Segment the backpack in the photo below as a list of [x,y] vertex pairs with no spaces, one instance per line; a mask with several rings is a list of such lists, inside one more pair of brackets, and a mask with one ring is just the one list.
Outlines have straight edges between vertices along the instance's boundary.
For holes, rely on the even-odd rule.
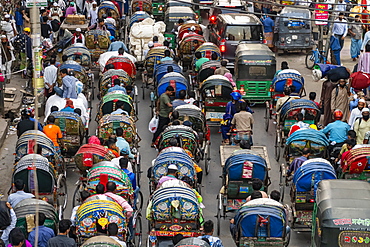
[[361,90],[367,88],[370,84],[370,75],[366,73],[359,71],[360,72],[356,72],[351,75],[352,81],[351,85],[354,89]]
[[6,205],[6,201],[0,201],[0,230],[5,230],[11,223],[10,211],[8,207]]

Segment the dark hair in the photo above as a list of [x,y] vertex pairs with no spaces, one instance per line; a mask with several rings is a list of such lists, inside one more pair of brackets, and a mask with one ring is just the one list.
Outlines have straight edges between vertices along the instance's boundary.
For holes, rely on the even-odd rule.
[[275,190],[273,190],[272,192],[271,190],[270,197],[270,198],[279,202],[281,198],[281,195],[279,191]]
[[60,221],[59,224],[59,233],[66,233],[67,230],[70,229],[70,228],[72,224],[72,222],[68,219],[64,219]]
[[309,95],[309,99],[311,100],[315,100],[316,96],[316,92],[310,92]]
[[117,136],[121,137],[121,135],[122,137],[124,132],[123,129],[120,127],[115,130]]
[[158,42],[158,36],[153,36],[153,42]]
[[254,191],[251,195],[251,200],[262,198],[263,198],[262,193],[259,191]]
[[26,240],[24,234],[20,228],[19,227],[15,227],[10,231],[8,239],[10,244],[13,246],[18,245]]
[[82,114],[82,112],[80,108],[75,108],[74,111],[74,113],[78,114],[80,117]]
[[[38,214],[39,219],[38,217],[38,225],[41,226],[43,225],[46,219],[46,217],[44,213],[40,212]],[[36,221],[36,214],[35,216],[35,223]]]
[[115,140],[110,138],[109,140],[108,138],[107,145],[109,147],[115,144],[116,141]]
[[239,103],[239,110],[242,111],[246,111],[247,105],[248,104],[244,101],[240,102]]
[[211,59],[212,60],[217,60],[218,59],[218,55],[214,52],[212,52]]
[[42,155],[42,146],[38,144],[37,143],[34,147],[36,154]]
[[105,67],[106,70],[113,69],[115,69],[114,65],[112,64],[107,64]]
[[108,226],[108,230],[107,228],[108,234],[108,236],[116,236],[118,233],[118,225],[115,223],[109,223]]
[[171,124],[176,126],[177,125],[181,125],[180,121],[179,120],[175,120],[172,122],[173,123]]
[[183,176],[181,179],[182,181],[186,183],[192,187],[193,187],[193,182],[191,178],[187,176]]
[[115,191],[117,187],[115,183],[116,182],[108,182],[106,186],[107,191],[110,192],[114,192]]
[[113,80],[113,84],[116,85],[120,85],[121,83],[120,79],[117,78]]
[[178,64],[180,60],[181,59],[177,56],[174,57],[174,63],[175,61],[177,65]]
[[119,55],[123,55],[124,53],[124,49],[122,47],[118,49],[118,53]]
[[68,56],[67,55],[63,55],[62,58],[62,62],[64,62],[68,60]]
[[164,53],[165,56],[168,57],[172,54],[171,53],[170,50],[165,50]]
[[258,178],[253,178],[252,183],[252,187],[254,191],[257,191],[261,189],[263,185],[262,181]]
[[366,44],[365,47],[365,52],[370,52],[370,44]]
[[344,142],[347,144],[348,147],[348,145],[352,147],[354,147],[356,144],[356,140],[354,139],[348,139]]
[[291,84],[290,89],[292,93],[296,91],[296,86],[292,85]]
[[191,98],[195,98],[195,92],[194,91],[190,91],[188,94],[189,97]]
[[287,69],[289,69],[288,64],[288,62],[286,61],[282,61],[281,64],[281,68],[282,70]]
[[171,86],[167,86],[166,91],[174,92],[174,88]]
[[95,191],[96,189],[96,194],[104,194],[104,192],[105,188],[103,184],[100,183],[96,186]]
[[78,39],[77,38],[76,43],[82,43],[82,39]]
[[179,99],[185,99],[186,97],[186,91],[184,90],[180,90],[179,93]]
[[124,106],[124,102],[122,101],[118,101],[116,104],[116,109],[122,108]]
[[59,108],[56,106],[52,106],[50,110],[52,112],[59,111]]
[[305,147],[302,151],[302,155],[305,155],[310,154],[310,149],[306,148]]
[[355,18],[360,18],[360,15],[355,15]]
[[80,192],[80,194],[82,201],[85,201],[89,196],[90,198],[90,194],[89,191],[85,190],[84,190]]
[[55,58],[51,58],[50,63],[51,64],[55,64],[56,63],[56,59]]
[[54,123],[55,123],[55,117],[51,115],[49,115],[47,119],[47,122]]
[[119,164],[122,170],[123,169],[127,169],[129,161],[128,158],[123,158],[125,157],[119,159]]
[[239,144],[240,148],[245,149],[251,149],[251,145],[249,140],[246,140],[242,139]]
[[176,234],[172,239],[173,244],[174,246],[178,243],[183,239],[184,239],[184,236],[181,234]]
[[347,137],[348,135],[351,139],[355,139],[356,137],[356,132],[354,130],[349,130],[347,133]]
[[296,117],[298,121],[303,121],[304,117],[303,113],[299,112],[300,113],[296,114]]
[[16,190],[23,190],[25,186],[25,184],[23,180],[21,179],[16,179],[14,183]]
[[214,224],[212,220],[207,220],[209,221],[204,222],[203,229],[204,233],[211,233],[214,229]]
[[283,93],[286,95],[290,95],[292,91],[290,87],[284,87]]
[[179,119],[180,115],[178,111],[176,110],[175,109],[172,113],[172,118],[175,119]]
[[172,66],[168,66],[167,68],[167,72],[170,73],[174,71]]
[[179,24],[183,24],[184,22],[184,20],[180,18],[178,21]]
[[227,61],[223,60],[222,62],[221,60],[221,66],[226,67],[227,65]]
[[194,54],[196,58],[200,59],[201,57],[202,59],[202,55],[201,52],[197,51],[198,52],[194,52],[196,53]]
[[68,71],[65,67],[64,69],[62,69],[61,68],[60,73],[64,74],[68,74]]
[[133,90],[133,86],[132,85],[128,85],[125,87],[126,91],[132,91]]
[[344,14],[345,13],[341,12],[340,11],[339,16],[344,16]]
[[163,43],[164,46],[169,47],[170,44],[169,41],[165,40]]
[[103,22],[104,22],[104,19],[102,18],[98,18],[98,23]]

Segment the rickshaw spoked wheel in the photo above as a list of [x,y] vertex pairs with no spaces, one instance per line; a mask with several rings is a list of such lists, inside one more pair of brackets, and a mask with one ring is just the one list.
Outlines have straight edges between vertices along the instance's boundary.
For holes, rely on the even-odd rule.
[[144,198],[143,200],[143,195],[141,191],[139,191],[137,195],[136,203],[135,207],[136,205],[136,210],[140,210],[141,211],[143,207],[143,202]]
[[269,124],[271,116],[271,113],[269,108],[266,104],[265,115],[265,131],[267,132],[269,128]]
[[133,228],[134,232],[133,233],[134,235],[132,237],[132,246],[137,247],[141,247],[142,243],[142,223],[141,216],[139,213],[137,217],[135,220],[135,222]]
[[281,150],[279,140],[279,134],[281,133],[277,132],[276,134],[275,141],[275,147],[274,145],[275,151],[275,160],[278,161],[279,161],[280,157]]
[[64,175],[62,174],[61,173],[58,177],[57,184],[57,204],[59,213],[62,213],[65,209],[67,205],[68,198],[68,194],[66,179]]
[[211,161],[210,154],[210,144],[207,140],[206,149],[205,147],[206,152],[204,158],[205,165],[205,169],[206,175],[208,175],[210,171],[210,159]]
[[75,192],[74,190],[73,201],[73,207],[74,207],[81,204],[81,197],[80,192],[84,190],[86,188],[86,184],[82,182],[80,182],[76,187]]
[[220,236],[221,226],[220,227],[221,223],[221,210],[218,206],[217,217],[217,236]]
[[280,167],[280,181],[279,186],[281,197],[281,202],[282,204],[284,200],[285,190],[286,183],[286,179],[283,175],[284,171],[282,170],[285,169],[285,168],[284,164],[281,164]]

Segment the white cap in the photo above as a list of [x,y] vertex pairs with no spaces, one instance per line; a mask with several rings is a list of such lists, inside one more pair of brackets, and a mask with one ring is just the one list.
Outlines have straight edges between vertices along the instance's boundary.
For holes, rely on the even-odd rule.
[[367,102],[363,99],[360,99],[359,102],[365,103]]
[[6,38],[7,38],[6,35],[1,35],[0,39],[1,37],[1,39]]
[[149,49],[150,48],[154,46],[154,45],[153,41],[149,41],[148,44]]
[[76,28],[77,33],[78,32],[81,32],[81,28]]
[[363,108],[361,112],[369,112],[369,108]]
[[46,8],[42,7],[39,9],[43,10]]
[[10,18],[10,15],[8,14],[7,13],[4,17],[5,19]]
[[57,7],[58,5],[59,4],[55,2],[54,1],[53,6]]
[[92,4],[93,6],[93,4],[97,5],[97,2],[93,1]]
[[168,166],[168,169],[174,170],[178,170],[177,166],[173,164],[172,164]]
[[195,26],[191,26],[190,30],[193,31],[197,30],[196,29]]

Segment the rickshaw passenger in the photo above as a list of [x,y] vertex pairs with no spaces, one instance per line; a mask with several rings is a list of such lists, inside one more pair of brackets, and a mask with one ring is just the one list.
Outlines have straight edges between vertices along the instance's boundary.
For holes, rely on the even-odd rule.
[[221,67],[216,69],[214,72],[214,75],[224,75],[226,73],[231,73],[229,72],[231,71],[226,68],[227,64],[228,61],[226,60],[222,60],[221,63]]
[[[240,93],[238,92],[232,92],[231,94],[232,100],[227,103],[226,108],[226,114],[230,114],[232,117],[236,114],[240,107],[240,103],[244,102],[244,100],[242,100],[242,97]],[[247,104],[245,110],[250,113],[254,113]]]
[[24,181],[20,179],[16,179],[14,183],[14,184],[16,191],[16,192],[9,195],[8,197],[8,201],[11,205],[13,208],[21,201],[25,199],[32,198],[35,196],[31,193],[28,193],[24,192],[25,185]]
[[179,93],[179,99],[177,99],[173,100],[172,105],[173,105],[173,109],[177,109],[175,108],[178,107],[178,106],[188,104],[184,102],[184,101],[186,97],[186,91],[184,90],[180,90]]
[[117,114],[121,114],[130,115],[125,111],[124,110],[124,102],[120,101],[119,100],[116,104],[116,110],[111,113],[111,115]]
[[[54,232],[51,228],[44,226],[44,225],[46,218],[45,214],[41,212],[39,212],[38,223],[38,247],[47,247],[48,245],[48,240],[55,236]],[[36,228],[33,228],[28,237],[28,241],[33,245],[31,246],[35,246]],[[36,222],[36,215],[35,217],[34,216]]]
[[304,162],[308,160],[310,154],[310,150],[308,148],[304,148],[302,151],[302,156],[300,157],[295,158],[292,163],[291,163],[287,172],[288,177],[289,176],[295,173],[298,168],[301,167],[301,166]]
[[153,39],[153,43],[155,48],[156,47],[162,46],[161,42],[160,44],[159,41],[158,36],[154,36]]
[[[252,187],[254,192],[261,192],[259,193],[263,196],[260,198],[268,198],[268,196],[266,192],[265,191],[261,191],[262,185],[263,187],[263,182],[258,178],[253,178],[252,183]],[[252,195],[250,195],[246,200],[246,202],[250,201],[251,199],[252,201]],[[253,198],[253,199],[257,199],[255,198]]]
[[61,110],[61,111],[66,112],[74,112],[74,108],[73,101],[71,100],[67,100],[66,103],[65,107],[62,109]]
[[197,51],[196,53],[195,51],[195,57],[198,59],[195,64],[195,71],[199,71],[199,70],[204,63],[209,61],[209,59],[205,57],[202,57],[202,56],[201,52]]
[[328,137],[331,144],[329,147],[330,148],[334,145],[338,144],[342,144],[347,138],[347,134],[350,129],[350,126],[346,123],[342,121],[343,115],[342,111],[340,110],[335,110],[333,114],[335,122],[333,122],[329,124],[322,130],[324,134],[329,135]]
[[160,60],[160,63],[171,63],[173,62],[173,58],[171,58],[171,54],[170,50],[166,50],[165,49],[164,54],[165,57]]
[[279,74],[282,70],[289,69],[288,62],[286,61],[282,61],[281,64],[281,69],[277,71],[276,70],[275,76]]
[[121,48],[123,48],[125,52],[128,52],[128,50],[125,44],[121,41],[116,41],[116,39],[113,39],[111,44],[110,45],[108,49],[108,51],[117,51]]
[[86,199],[90,197],[90,193],[86,190],[84,190],[80,192],[81,200],[81,205],[78,205],[73,208],[72,211],[70,219],[72,223],[73,227],[75,224],[77,211],[79,207],[83,204]]
[[55,117],[51,115],[49,115],[47,119],[47,125],[44,126],[43,131],[47,137],[51,139],[54,145],[54,147],[58,150],[56,151],[60,151],[59,143],[62,143],[62,140],[61,140],[63,137],[61,130],[59,126],[55,125]]
[[[121,169],[126,173],[129,178],[131,182],[131,184],[134,190],[135,195],[135,199],[136,199],[136,195],[139,191],[139,188],[136,183],[136,177],[135,173],[132,172],[128,170],[128,168],[129,160],[126,158],[120,158],[119,162],[120,166]],[[136,204],[135,202],[134,204]]]
[[169,180],[177,180],[178,178],[177,176],[178,170],[177,166],[173,164],[171,164],[170,166],[169,164],[167,171],[167,175],[161,177],[161,178],[158,183],[157,188],[159,188],[162,183]]
[[234,115],[233,119],[231,121],[231,125],[232,125],[231,129],[236,129],[236,132],[249,132],[249,140],[251,144],[252,145],[253,145],[252,136],[252,132],[254,121],[254,119],[251,113],[246,111],[247,106],[246,102],[240,102],[240,111]]
[[114,86],[108,89],[108,94],[109,92],[118,91],[124,91],[122,92],[126,93],[126,89],[125,88],[121,86],[121,82],[120,79],[117,78],[113,80],[113,84]]
[[345,143],[347,147],[348,150],[345,152],[341,154],[340,159],[340,163],[342,167],[344,164],[344,160],[347,154],[356,144],[356,140],[352,139],[349,139],[345,141]]
[[117,137],[116,145],[119,149],[120,153],[121,152],[127,153],[128,157],[128,158],[133,159],[135,158],[131,151],[129,143],[125,140],[123,136],[124,132],[122,128],[120,127],[116,129],[116,133]]
[[88,30],[94,29],[99,30],[107,31],[107,29],[104,23],[104,19],[100,18],[99,18],[97,23],[94,24],[89,27],[88,26]]
[[117,223],[109,223],[107,228],[107,232],[108,236],[114,240],[118,243],[119,243],[121,247],[125,247],[127,246],[125,242],[120,240],[117,235],[118,235],[118,227]]
[[291,126],[288,136],[289,136],[295,132],[296,131],[300,129],[307,129],[311,126],[309,124],[302,122],[304,121],[304,117],[302,113],[301,112],[299,113],[295,116],[296,121],[297,119],[297,123],[295,123],[295,124]]
[[127,217],[129,218],[132,216],[133,210],[129,203],[123,198],[122,197],[115,194],[114,195],[114,190],[115,192],[117,186],[116,185],[114,182],[108,182],[106,186],[107,193],[103,194],[111,198],[119,204],[127,213]]
[[209,220],[204,223],[203,228],[204,235],[197,238],[202,239],[207,239],[209,242],[211,247],[223,247],[222,241],[217,237],[212,236],[214,231],[214,224],[212,220]]
[[116,145],[116,140],[112,138],[108,138],[110,139],[107,142],[107,147],[116,157],[116,158],[120,157],[119,153],[118,148]]

